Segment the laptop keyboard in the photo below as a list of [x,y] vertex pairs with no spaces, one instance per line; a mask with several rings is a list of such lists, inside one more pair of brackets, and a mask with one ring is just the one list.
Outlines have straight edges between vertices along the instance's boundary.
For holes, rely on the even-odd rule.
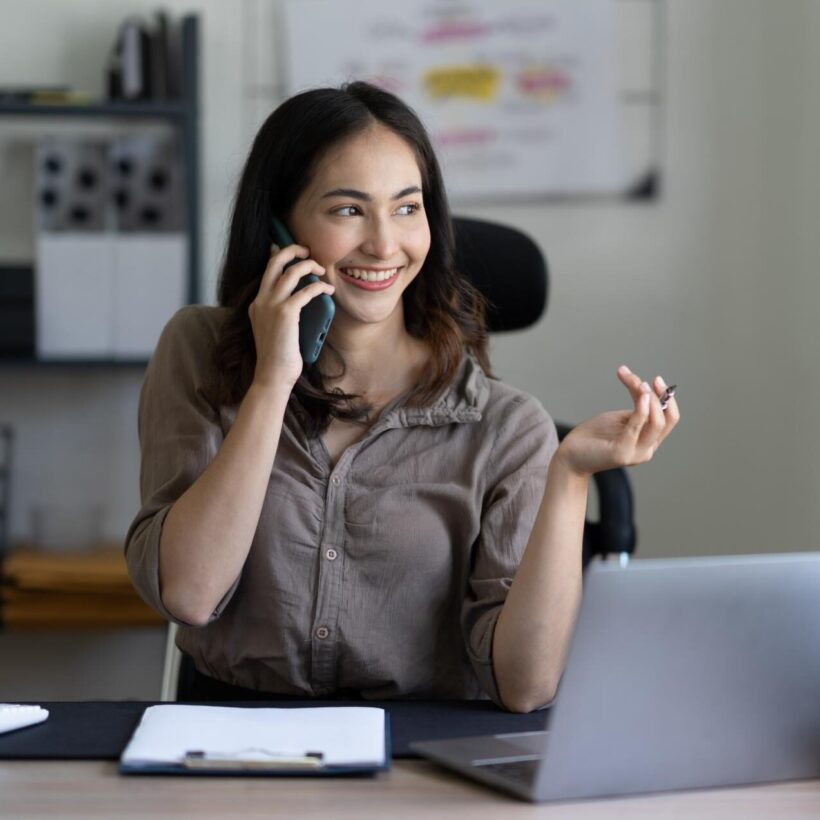
[[531,759],[504,763],[479,764],[472,764],[484,771],[491,772],[516,783],[524,785],[531,785],[534,781],[541,759]]

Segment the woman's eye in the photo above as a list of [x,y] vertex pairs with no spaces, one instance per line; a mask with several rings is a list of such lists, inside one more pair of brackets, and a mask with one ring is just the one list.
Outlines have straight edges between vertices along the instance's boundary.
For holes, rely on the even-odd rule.
[[333,210],[333,214],[341,216],[352,216],[360,212],[357,206],[353,205],[348,206],[343,206]]
[[396,211],[401,215],[412,215],[420,210],[420,206],[416,203],[407,203],[400,206]]

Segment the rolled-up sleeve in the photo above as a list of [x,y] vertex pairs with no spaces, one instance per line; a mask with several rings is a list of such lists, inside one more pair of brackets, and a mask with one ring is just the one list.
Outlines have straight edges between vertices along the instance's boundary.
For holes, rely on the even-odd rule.
[[[141,451],[141,508],[130,527],[125,540],[125,556],[131,581],[145,602],[169,620],[182,623],[167,610],[162,601],[159,573],[159,551],[162,529],[166,515],[175,502],[202,473],[215,456],[223,440],[219,414],[213,402],[215,370],[212,364],[215,335],[214,326],[197,307],[186,307],[177,312],[164,329],[147,369],[139,401],[138,426]],[[220,603],[213,617],[217,617],[235,590],[235,583]]]
[[553,420],[533,397],[516,398],[516,406],[508,415],[503,430],[498,436],[488,464],[491,474],[484,497],[479,538],[473,548],[471,571],[466,595],[462,608],[462,628],[469,658],[482,689],[497,705],[502,706],[492,665],[492,641],[497,620],[528,542],[545,489],[548,465],[559,442]]

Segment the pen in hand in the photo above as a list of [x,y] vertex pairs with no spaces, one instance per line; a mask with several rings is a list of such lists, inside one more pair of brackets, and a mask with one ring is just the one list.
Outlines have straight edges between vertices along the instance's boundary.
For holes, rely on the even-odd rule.
[[670,401],[675,395],[677,385],[671,385],[666,389],[660,397],[660,405],[662,410],[666,410]]

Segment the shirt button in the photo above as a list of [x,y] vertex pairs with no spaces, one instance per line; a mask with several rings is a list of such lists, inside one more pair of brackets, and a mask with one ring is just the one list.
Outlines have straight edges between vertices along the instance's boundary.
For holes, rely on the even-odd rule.
[[325,627],[320,627],[316,629],[315,634],[317,638],[324,640],[329,636],[329,630]]
[[334,549],[331,548],[326,550],[325,557],[330,561],[335,561],[338,556],[338,552]]
[[335,486],[339,486],[341,482],[341,478],[337,475],[333,475],[331,479],[331,483]]

